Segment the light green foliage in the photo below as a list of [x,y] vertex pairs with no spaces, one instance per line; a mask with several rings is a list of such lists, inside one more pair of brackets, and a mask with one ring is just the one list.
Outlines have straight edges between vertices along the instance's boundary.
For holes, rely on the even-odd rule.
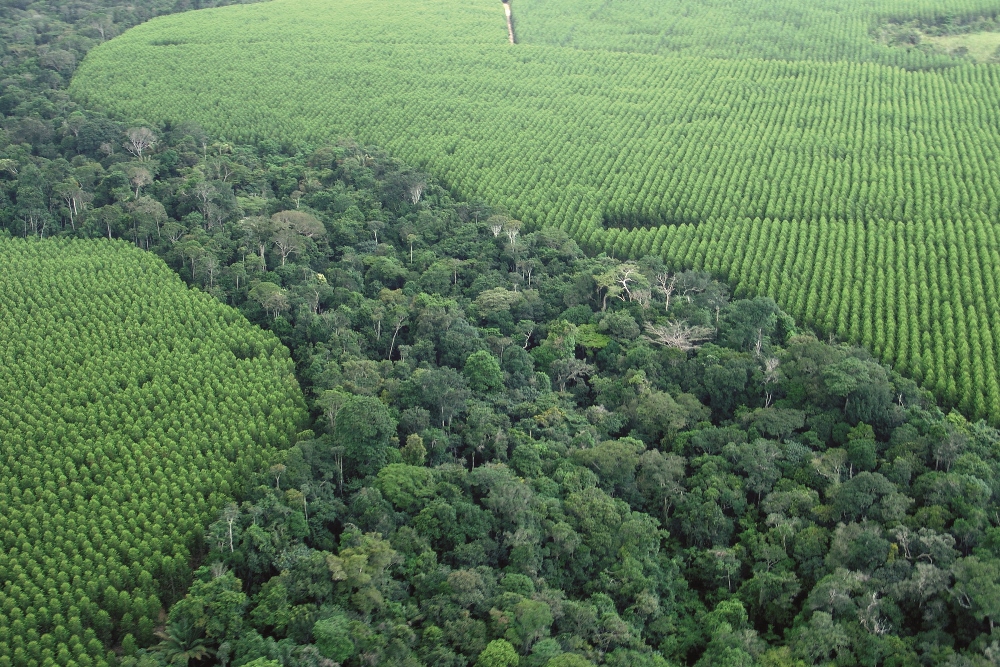
[[566,653],[552,658],[546,663],[545,667],[592,667],[593,663],[579,655],[570,653]]
[[[889,47],[868,34],[880,23],[913,19],[928,25],[954,25],[994,11],[980,0],[883,0],[874,4],[848,0],[830,5],[756,1],[749,3],[613,3],[528,0],[513,11],[523,44],[507,45],[500,3],[415,0],[279,0],[157,19],[99,47],[83,63],[71,89],[76,98],[130,118],[194,120],[229,139],[321,142],[349,134],[422,164],[456,192],[502,205],[527,223],[565,228],[583,247],[619,256],[660,255],[672,265],[705,269],[728,278],[740,292],[771,296],[790,314],[827,334],[864,345],[973,417],[999,414],[997,240],[991,223],[1000,215],[999,166],[990,156],[1000,151],[1000,88],[995,65],[975,65],[924,49]],[[520,294],[483,291],[482,312],[495,312]],[[286,306],[280,293],[260,293],[273,317]],[[632,293],[611,283],[606,291],[624,299]]]
[[[275,447],[287,446],[304,418],[304,406],[288,352],[273,335],[250,325],[240,314],[205,294],[188,289],[162,261],[125,243],[108,241],[0,240],[0,479],[0,581],[13,582],[0,591],[0,633],[22,635],[29,630],[43,644],[66,642],[77,661],[103,662],[101,641],[151,644],[161,605],[182,593],[190,577],[189,560],[208,523],[230,495],[239,491],[250,471],[265,468]],[[219,608],[204,608],[196,614],[176,608],[184,618],[171,618],[177,652],[197,651],[200,636],[222,636],[228,630],[200,621],[226,617]],[[198,586],[217,587],[237,581],[229,575]],[[208,606],[214,603],[193,588],[192,595]],[[238,581],[227,590],[240,597]]]
[[965,34],[936,36],[928,35],[921,35],[921,42],[930,44],[943,52],[957,55],[966,54],[971,57],[977,62],[997,62],[997,52],[1000,47],[1000,33],[991,31]]
[[577,327],[576,334],[576,344],[588,350],[597,350],[602,349],[608,345],[611,341],[610,337],[597,331],[597,326],[590,324],[584,324]]
[[466,361],[463,372],[469,382],[470,389],[480,392],[487,392],[499,390],[503,385],[503,375],[498,361],[493,355],[486,351],[481,350],[471,354]]
[[249,662],[244,664],[242,667],[280,667],[281,663],[275,660],[271,660],[261,657]]
[[377,475],[376,484],[383,496],[400,509],[406,511],[414,511],[419,509],[425,499],[433,496],[435,480],[433,471],[428,468],[402,464],[389,464],[381,469]]
[[502,639],[491,641],[480,655],[476,663],[476,667],[517,667],[519,660],[517,652],[510,643]]
[[413,433],[407,437],[405,446],[402,447],[400,452],[403,460],[406,464],[413,466],[420,466],[424,464],[427,452],[426,448],[420,435]]

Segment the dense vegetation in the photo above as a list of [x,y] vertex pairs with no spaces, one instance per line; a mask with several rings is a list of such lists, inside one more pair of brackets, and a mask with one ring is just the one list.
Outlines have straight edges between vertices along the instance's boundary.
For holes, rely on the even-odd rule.
[[[322,143],[345,134],[379,144],[439,177],[455,194],[499,205],[532,225],[565,229],[583,248],[620,257],[662,256],[670,265],[707,270],[732,282],[740,292],[771,296],[790,313],[824,334],[862,344],[970,416],[998,419],[1000,392],[996,379],[1000,314],[994,277],[1000,257],[993,226],[998,214],[1000,69],[920,50],[891,47],[868,32],[908,11],[930,24],[969,21],[990,8],[980,3],[888,3],[881,9],[855,3],[828,40],[813,40],[814,30],[827,30],[829,15],[811,3],[781,26],[805,51],[757,25],[762,14],[784,12],[788,3],[760,5],[746,14],[725,4],[676,19],[697,26],[702,39],[718,39],[718,54],[697,40],[681,56],[592,49],[604,38],[615,48],[632,48],[634,41],[616,39],[616,31],[643,35],[644,5],[625,4],[626,18],[586,12],[587,3],[558,3],[545,11],[579,17],[585,49],[560,48],[530,35],[531,2],[518,28],[530,43],[507,45],[501,10],[492,2],[446,3],[406,0],[337,3],[279,1],[157,19],[102,46],[85,61],[72,89],[76,98],[129,119],[156,121],[196,120],[210,131],[233,140]],[[718,12],[755,22],[752,34],[732,40],[716,30]],[[785,56],[804,60],[776,60],[773,50],[789,48]],[[727,58],[694,56],[707,51]]]
[[[725,287],[696,272],[671,273],[654,257],[633,263],[584,255],[564,231],[548,229],[527,233],[502,213],[454,202],[431,180],[415,205],[406,185],[414,175],[377,153],[344,144],[270,168],[271,184],[286,183],[257,218],[192,231],[187,240],[151,242],[185,276],[272,328],[292,348],[313,408],[314,425],[244,501],[223,511],[208,531],[209,554],[188,596],[171,609],[161,644],[137,664],[205,656],[226,664],[345,665],[524,665],[801,664],[982,664],[994,650],[989,630],[1000,579],[995,519],[1000,433],[937,410],[927,395],[856,348],[830,345],[802,333],[767,298],[731,301]],[[194,240],[221,263],[214,276],[187,257]],[[300,237],[290,254],[284,220],[314,234]],[[200,159],[195,143],[180,159]]]
[[[884,655],[935,663],[987,655],[995,569],[996,432],[941,413],[910,383],[872,362],[865,352],[796,335],[790,321],[766,300],[728,302],[725,288],[699,273],[672,273],[652,258],[633,265],[603,257],[588,260],[562,231],[527,232],[501,210],[455,202],[432,181],[373,150],[346,144],[295,157],[214,142],[188,125],[158,134],[153,158],[141,164],[121,150],[62,162],[31,157],[7,187],[33,171],[42,187],[60,174],[94,173],[94,197],[72,225],[68,210],[46,209],[48,233],[124,237],[163,256],[183,277],[270,328],[292,349],[316,422],[244,502],[224,509],[205,540],[211,551],[187,598],[170,610],[157,650],[145,655],[119,633],[121,660],[244,663],[265,657],[293,667],[342,658],[345,664],[467,664],[522,653],[526,664],[574,664],[572,657],[611,664],[657,664],[654,650],[675,663],[725,664],[720,655],[743,661],[872,663]],[[129,174],[138,166],[159,166],[137,197]],[[652,340],[681,344],[715,340],[687,353]],[[340,578],[347,558],[361,567],[358,578]]]
[[241,491],[249,474],[266,465],[276,448],[290,445],[304,408],[288,352],[274,336],[252,326],[234,310],[185,285],[162,261],[123,242],[0,240],[0,476],[4,481],[0,498],[0,664],[105,664],[105,645],[151,643],[162,605],[182,594],[191,578],[189,560],[202,549],[204,525],[228,499]]
[[[657,256],[631,261],[585,256],[564,229],[530,229],[511,216],[520,208],[459,201],[421,172],[350,141],[290,155],[271,139],[252,147],[220,141],[184,118],[162,125],[120,124],[67,100],[61,72],[44,55],[48,43],[82,55],[91,20],[65,9],[62,23],[46,5],[8,11],[3,28],[31,31],[1,62],[0,225],[15,236],[117,237],[158,254],[186,281],[270,329],[291,349],[314,421],[278,463],[231,475],[230,492],[246,487],[239,501],[220,508],[214,480],[197,479],[187,470],[166,481],[208,485],[196,518],[159,508],[142,513],[153,523],[186,522],[178,540],[201,565],[186,596],[187,562],[152,588],[113,599],[97,575],[79,574],[99,620],[79,641],[61,641],[80,599],[72,565],[60,566],[58,512],[14,542],[30,559],[0,561],[1,666],[119,662],[124,666],[992,664],[1000,650],[990,633],[1000,611],[999,432],[939,410],[928,395],[861,349],[819,342],[765,298],[730,300],[727,288],[688,266],[705,267],[710,246],[682,227],[685,243],[670,269]],[[925,312],[926,303],[963,310],[956,302],[915,297],[920,308],[901,310],[891,269],[921,276],[910,262],[924,242],[940,244],[927,258],[928,284],[992,287],[990,227],[747,222],[725,248],[739,260],[741,287],[792,301],[813,254],[841,280],[814,294],[803,292],[801,313],[841,295],[837,317],[877,335],[860,302],[890,314]],[[92,241],[90,257],[125,253],[160,279],[129,288],[145,292],[179,288],[163,266],[117,242]],[[171,458],[132,454],[145,493],[161,488],[153,468]],[[224,335],[200,343],[213,362],[235,356]],[[39,469],[37,487],[59,495],[59,467]],[[967,334],[951,329],[941,346],[949,365]],[[107,517],[121,544],[130,507]],[[213,313],[231,312],[194,292],[177,291]],[[29,595],[17,575],[57,583]],[[761,286],[756,267],[790,260]],[[0,240],[0,247],[19,254],[47,246]],[[876,248],[839,268],[849,247]],[[110,313],[118,302],[73,295]],[[213,387],[195,383],[191,392],[215,401]],[[37,383],[66,373],[55,360]],[[615,241],[616,257],[642,254]],[[46,447],[50,421],[35,418]],[[55,623],[43,634],[40,608]],[[203,372],[222,372],[224,364],[205,364]]]

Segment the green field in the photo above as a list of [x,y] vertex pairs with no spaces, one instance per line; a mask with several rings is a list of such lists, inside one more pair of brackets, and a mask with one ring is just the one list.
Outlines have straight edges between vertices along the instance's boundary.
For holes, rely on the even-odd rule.
[[602,4],[514,0],[519,45],[509,45],[500,3],[414,0],[274,0],[265,4],[208,10],[152,20],[91,52],[70,87],[75,98],[129,120],[193,121],[232,140],[322,143],[345,135],[381,145],[439,178],[458,194],[504,206],[528,223],[563,227],[587,248],[625,257],[657,252],[677,266],[707,268],[735,283],[741,292],[773,295],[786,310],[823,333],[862,343],[972,416],[1000,417],[1000,386],[997,382],[1000,301],[995,276],[1000,260],[995,224],[1000,212],[1000,67],[971,64],[944,54],[882,45],[873,36],[881,24],[912,19],[933,25],[997,15],[1000,3],[898,1],[869,4],[848,0],[803,8],[763,2],[704,5],[687,2]]
[[217,515],[218,508],[270,459],[273,448],[288,445],[305,410],[288,351],[271,335],[249,324],[239,313],[205,294],[189,289],[162,261],[121,241],[0,241],[0,480],[0,664],[104,665],[106,647],[134,641],[150,644],[163,606],[183,593],[190,579],[190,558],[200,549],[205,525]]

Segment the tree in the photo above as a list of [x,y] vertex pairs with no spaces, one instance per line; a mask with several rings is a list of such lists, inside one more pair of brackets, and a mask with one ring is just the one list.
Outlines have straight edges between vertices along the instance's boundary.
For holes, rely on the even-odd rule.
[[1000,619],[1000,559],[992,558],[981,559],[975,556],[957,560],[952,569],[955,579],[953,593],[959,605],[979,621],[988,620],[991,634],[995,625]]
[[250,245],[258,250],[262,269],[266,271],[266,252],[269,245],[272,241],[272,238],[277,230],[272,220],[261,216],[253,216],[242,219],[239,223],[239,226]]
[[619,440],[605,441],[591,448],[572,451],[572,459],[588,467],[598,476],[602,488],[613,496],[629,498],[635,494],[635,473],[645,447],[641,441],[629,437]]
[[280,313],[290,308],[286,293],[280,286],[270,282],[259,282],[249,293],[249,297],[259,303],[273,318],[277,318]]
[[412,466],[422,466],[426,458],[426,449],[423,443],[423,438],[419,435],[415,433],[411,433],[407,438],[405,446],[401,450],[401,454],[404,462]]
[[522,225],[521,221],[517,220],[508,220],[504,223],[503,230],[507,237],[511,246],[516,246],[516,241],[520,233]]
[[779,343],[784,343],[787,326],[779,327],[779,322],[785,322],[779,316],[780,310],[770,297],[758,297],[753,299],[732,302],[726,306],[719,327],[719,339],[721,344],[732,349],[753,351],[760,355],[770,343],[771,337],[780,332]]
[[715,335],[715,330],[711,327],[695,325],[690,325],[682,320],[661,325],[646,323],[645,327],[647,334],[644,338],[651,342],[668,347],[685,351],[689,351],[699,348],[701,343],[712,339]]
[[260,657],[243,664],[243,667],[281,667],[281,663],[276,660],[269,659],[262,657]]
[[711,637],[703,655],[696,664],[696,667],[750,667],[756,663],[755,656],[762,652],[762,643],[753,630],[749,628],[747,612],[737,599],[729,599],[719,602],[715,609],[704,616],[703,622]]
[[520,642],[522,653],[527,653],[534,643],[548,635],[550,627],[554,620],[549,605],[542,601],[523,599],[516,604],[513,611],[514,621],[513,627],[508,632],[507,637]]
[[127,140],[123,145],[125,149],[140,161],[148,159],[148,155],[145,155],[159,142],[156,136],[150,128],[142,127],[134,127],[128,129],[125,134]]
[[416,234],[411,234],[406,235],[405,239],[409,246],[409,261],[412,266],[413,260],[413,250],[414,244],[420,240],[420,236]]
[[161,640],[156,649],[167,663],[171,665],[180,665],[186,667],[191,660],[198,661],[208,656],[210,652],[202,632],[187,620],[169,624],[165,630],[155,633]]
[[686,474],[685,458],[673,453],[664,454],[654,448],[642,453],[639,459],[639,470],[637,478],[637,486],[649,505],[660,506],[663,521],[666,522],[670,508],[684,497],[685,491],[683,481]]
[[665,301],[665,311],[669,311],[671,303],[671,298],[676,290],[677,284],[677,275],[664,272],[660,272],[655,275],[655,280],[656,288],[663,294]]
[[326,229],[322,222],[313,215],[303,211],[291,210],[286,210],[274,214],[271,219],[276,228],[289,228],[304,237],[314,240],[320,239],[326,235]]
[[831,614],[823,611],[815,611],[808,624],[797,631],[794,644],[795,653],[810,664],[827,664],[843,654],[849,654],[851,644],[849,636],[844,628],[833,620]]
[[658,444],[666,439],[670,440],[679,431],[699,421],[699,417],[708,417],[708,412],[692,397],[686,396],[705,412],[701,413],[693,412],[665,392],[653,390],[643,392],[639,399],[635,412],[636,420],[644,439],[651,444]]
[[735,460],[737,468],[746,475],[746,488],[755,494],[759,500],[763,494],[768,491],[781,476],[777,463],[782,457],[782,452],[775,442],[759,438],[752,443],[739,445],[731,445],[726,448],[726,452],[730,453]]
[[499,237],[501,233],[503,233],[505,225],[511,220],[507,216],[499,215],[492,215],[487,218],[486,223],[487,226],[491,231],[494,237]]
[[480,316],[484,318],[496,313],[508,311],[515,305],[523,299],[523,295],[518,292],[505,289],[506,288],[498,287],[482,291],[477,297],[475,302],[477,310]]
[[571,356],[567,358],[557,359],[551,362],[550,367],[551,372],[560,392],[564,392],[568,383],[575,383],[591,374],[594,370],[592,366],[584,361]]
[[942,467],[949,472],[955,461],[966,448],[969,441],[969,436],[963,429],[946,422],[943,434],[938,437],[932,448],[936,470]]
[[805,421],[805,415],[803,411],[786,408],[764,407],[747,414],[744,419],[753,423],[754,427],[763,435],[780,439],[789,437],[797,430],[803,428]]
[[289,255],[301,252],[303,246],[302,241],[302,236],[290,227],[279,227],[270,239],[277,249],[281,259],[281,265],[284,266]]
[[153,180],[151,173],[147,168],[137,165],[132,165],[128,170],[129,179],[135,188],[134,197],[138,200],[141,188],[151,184]]
[[463,368],[463,375],[468,379],[470,388],[474,391],[484,393],[499,390],[503,385],[503,374],[498,361],[493,355],[483,349],[469,355]]
[[355,526],[348,526],[349,530],[342,537],[343,546],[337,555],[326,554],[326,562],[340,599],[367,616],[386,603],[384,593],[391,580],[391,568],[401,561],[399,553],[392,549],[390,543],[377,533],[366,533],[362,535]]
[[156,235],[160,239],[161,227],[167,222],[168,217],[163,204],[149,196],[143,196],[128,204],[128,208],[137,221],[137,226],[140,236],[147,238],[152,236],[153,229]]
[[[567,359],[575,356],[577,326],[565,320],[560,320],[548,323],[548,336],[541,344],[530,352],[542,368],[546,368],[557,359]],[[527,348],[527,340],[524,347]]]
[[351,636],[349,618],[342,612],[338,611],[333,616],[317,621],[313,627],[312,631],[316,646],[322,655],[337,662],[343,662],[355,654],[356,648]]
[[323,409],[324,414],[327,418],[330,432],[334,431],[336,424],[337,416],[340,410],[350,397],[348,393],[338,389],[327,390],[322,393],[317,401],[317,405]]
[[490,642],[487,646],[480,654],[476,663],[476,667],[516,667],[519,662],[519,657],[515,649],[508,641],[502,639],[498,639]]
[[638,265],[633,262],[626,262],[619,266],[614,277],[615,283],[620,287],[619,296],[622,300],[635,301],[638,293],[642,290],[648,287],[648,279],[641,272]]
[[414,179],[407,189],[407,195],[408,193],[410,203],[415,205],[419,202],[426,187],[426,181],[422,179]]
[[437,369],[420,369],[414,374],[413,379],[419,386],[423,402],[429,407],[433,408],[439,415],[442,429],[449,426],[454,417],[464,411],[469,394],[465,377],[453,369],[445,367]]
[[[66,205],[70,218],[71,228],[76,230],[75,218],[84,212],[88,203],[93,199],[92,195],[84,191],[77,180],[72,178],[54,186],[53,191],[62,198]],[[0,163],[4,162],[0,159]]]
[[545,667],[593,667],[594,663],[577,654],[571,653],[565,653],[550,659],[545,665]]
[[345,457],[357,475],[365,476],[377,473],[388,461],[390,438],[395,434],[396,422],[391,416],[386,405],[376,398],[368,396],[353,396],[346,400],[338,413],[333,433],[335,442],[344,448]]
[[197,571],[195,580],[185,597],[171,607],[169,616],[170,624],[180,627],[191,627],[203,632],[206,640],[216,646],[227,640],[235,639],[242,631],[247,600],[247,596],[243,593],[241,582],[231,572],[217,564],[211,567],[202,567]]

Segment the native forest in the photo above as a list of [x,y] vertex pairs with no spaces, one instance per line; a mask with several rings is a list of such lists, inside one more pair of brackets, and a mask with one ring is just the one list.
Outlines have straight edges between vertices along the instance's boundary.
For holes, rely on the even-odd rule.
[[1000,650],[1000,0],[4,0],[0,5],[0,667],[997,667]]

